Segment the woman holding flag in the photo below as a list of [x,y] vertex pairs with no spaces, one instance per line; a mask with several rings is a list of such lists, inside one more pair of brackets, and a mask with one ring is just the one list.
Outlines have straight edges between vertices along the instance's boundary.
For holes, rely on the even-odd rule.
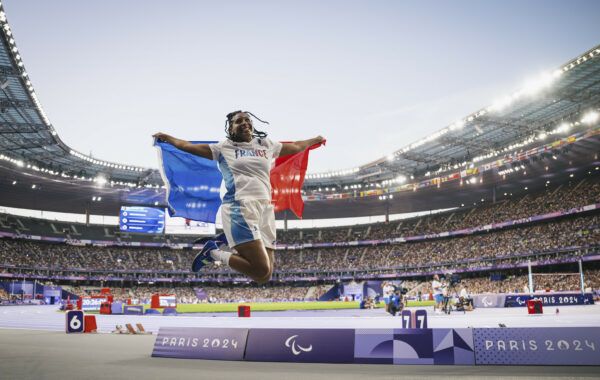
[[[271,190],[270,175],[272,159],[298,153],[314,145],[323,143],[324,139],[320,136],[311,139],[287,143],[274,142],[267,138],[267,133],[254,129],[251,116],[259,119],[250,112],[235,111],[228,114],[225,129],[228,139],[216,144],[195,144],[161,133],[153,134],[154,138],[172,145],[178,149],[194,155],[218,162],[218,167],[223,176],[227,191],[222,200],[221,212],[224,234],[206,242],[200,252],[193,261],[192,270],[196,272],[209,263],[215,260],[221,261],[235,270],[248,276],[258,283],[264,283],[270,280],[273,268],[276,233],[274,209],[271,203]],[[235,253],[223,249],[226,245],[235,249]]]

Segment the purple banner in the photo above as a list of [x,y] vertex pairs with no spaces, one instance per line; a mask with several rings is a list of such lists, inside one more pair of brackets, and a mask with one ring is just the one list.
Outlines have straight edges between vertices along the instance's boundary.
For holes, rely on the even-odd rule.
[[157,337],[152,355],[154,357],[184,358],[193,359],[226,360],[243,360],[244,356],[244,351],[248,334],[248,329],[238,328],[191,328],[161,327]]
[[507,295],[504,306],[509,307],[525,307],[528,300],[533,299],[541,299],[543,306],[557,306],[580,305],[589,305],[594,304],[593,293],[580,294],[582,293],[575,294],[571,293],[543,293],[541,294],[534,294],[533,296],[527,295]]
[[472,329],[357,329],[355,337],[355,363],[388,364],[418,364],[471,365],[475,364],[473,337]]
[[354,363],[354,329],[251,329],[248,335],[245,360],[254,361],[291,362],[336,363]]
[[507,365],[600,365],[600,327],[567,327],[563,328],[475,328],[473,333],[475,346],[475,358],[478,365],[500,364]]
[[506,295],[490,294],[481,294],[472,296],[473,302],[473,306],[476,308],[501,308],[505,307],[505,303]]

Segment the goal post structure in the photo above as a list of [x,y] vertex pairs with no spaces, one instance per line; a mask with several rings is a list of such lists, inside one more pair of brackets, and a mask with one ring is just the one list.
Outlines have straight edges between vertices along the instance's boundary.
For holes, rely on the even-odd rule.
[[578,262],[578,266],[579,272],[575,273],[533,273],[532,271],[531,260],[528,260],[528,270],[529,288],[529,292],[532,297],[534,293],[534,281],[533,276],[557,276],[555,275],[564,276],[579,276],[579,284],[582,295],[585,291],[584,284],[584,276],[582,266],[582,262],[581,258]]

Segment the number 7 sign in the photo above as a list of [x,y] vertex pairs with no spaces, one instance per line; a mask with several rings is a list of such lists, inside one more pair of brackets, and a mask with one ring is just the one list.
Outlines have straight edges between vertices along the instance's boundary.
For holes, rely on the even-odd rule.
[[427,315],[426,311],[421,309],[417,310],[410,310],[404,309],[401,314],[402,322],[402,328],[406,329],[415,328],[420,329],[424,329],[428,328],[427,323]]

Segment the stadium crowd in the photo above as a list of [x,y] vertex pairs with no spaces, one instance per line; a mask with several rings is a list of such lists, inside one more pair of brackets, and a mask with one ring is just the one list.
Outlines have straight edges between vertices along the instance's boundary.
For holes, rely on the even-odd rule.
[[[600,214],[556,220],[522,227],[490,231],[486,233],[389,245],[321,248],[296,250],[277,250],[275,256],[277,271],[317,270],[333,270],[345,268],[365,268],[403,267],[441,264],[462,263],[468,267],[482,266],[481,261],[487,259],[484,266],[505,262],[515,263],[526,258],[513,258],[499,259],[500,256],[546,251],[573,246],[598,245],[600,236]],[[50,267],[60,269],[75,269],[80,268],[106,270],[186,271],[196,251],[147,248],[76,246],[64,244],[2,239],[0,243],[0,263],[24,267]],[[224,269],[212,264],[211,269]],[[10,268],[4,267],[4,272]],[[470,262],[466,260],[480,260]]]
[[558,188],[550,189],[538,194],[527,194],[520,198],[508,198],[495,203],[481,204],[465,210],[460,209],[442,213],[385,223],[378,223],[367,226],[357,226],[338,228],[329,228],[301,230],[278,231],[278,243],[285,244],[315,243],[386,239],[400,237],[424,235],[458,230],[529,217],[557,211],[561,211],[596,203],[600,203],[600,181],[591,178],[572,184],[564,184]]
[[[473,259],[494,259],[500,256],[539,251],[545,251],[572,246],[598,245],[600,234],[600,214],[567,219],[524,227],[500,230],[481,234],[392,245],[384,245],[378,246],[292,250],[276,253],[278,270],[313,269],[332,270],[342,268],[370,268],[454,263],[459,261]],[[471,264],[477,267],[481,264]]]
[[[600,213],[594,212],[479,233],[396,244],[279,250],[275,251],[275,271],[293,274],[302,271],[340,271],[352,268],[383,274],[405,271],[424,272],[425,268],[483,268],[506,264],[523,263],[530,259],[540,262],[581,256],[581,251],[555,251],[574,246],[590,246],[596,252],[600,244]],[[279,243],[347,242],[422,235],[475,227],[547,213],[600,202],[600,182],[590,179],[575,184],[562,186],[542,194],[529,194],[519,199],[509,198],[490,205],[481,205],[465,210],[459,209],[444,213],[393,222],[349,227],[284,231],[278,231]],[[177,250],[166,248],[74,245],[27,240],[0,238],[0,273],[17,271],[28,266],[27,274],[38,275],[80,273],[71,271],[80,269],[101,271],[99,277],[108,272],[148,271],[135,276],[158,277],[171,277],[174,273],[185,278],[195,278],[194,274],[188,272],[190,262],[198,250]],[[134,286],[112,289],[116,299],[149,300],[153,294],[176,294],[179,303],[214,302],[234,302],[258,300],[280,301],[314,299],[325,293],[333,284],[314,286],[235,286],[229,287],[207,286],[201,289],[206,297],[197,298],[199,288],[181,287]],[[463,278],[461,284],[470,294],[524,291],[529,281],[524,273],[506,271],[507,275],[500,280],[492,281],[489,275]],[[580,287],[576,276],[556,275],[536,276],[536,289],[576,290]],[[406,281],[403,286],[410,290],[409,295],[427,294],[431,292],[430,282],[422,279]],[[600,269],[586,270],[586,287],[596,290],[600,288]],[[68,290],[77,295],[97,294],[99,290],[92,287],[76,286]],[[226,274],[227,268],[212,263],[206,269]],[[0,301],[12,297],[5,292],[0,292]],[[52,267],[52,271],[39,267]]]

